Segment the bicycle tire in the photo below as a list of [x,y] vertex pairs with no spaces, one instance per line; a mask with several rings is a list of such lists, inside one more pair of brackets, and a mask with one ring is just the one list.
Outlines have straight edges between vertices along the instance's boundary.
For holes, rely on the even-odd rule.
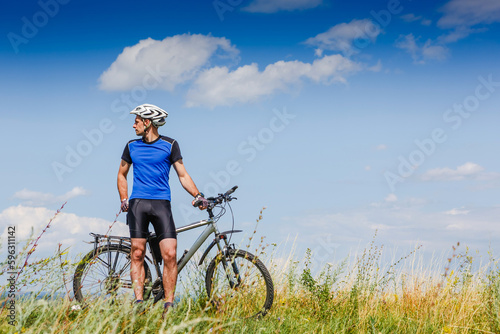
[[[75,271],[73,282],[73,289],[76,300],[83,304],[87,304],[99,298],[110,299],[112,301],[119,296],[134,297],[130,275],[130,248],[122,245],[103,245],[88,253],[80,262]],[[152,280],[151,272],[145,260],[144,262],[145,275],[144,296],[149,298],[149,293],[146,291]]]
[[[229,249],[225,256],[228,266],[228,273],[233,284],[230,283],[225,271],[222,259],[222,254],[220,253],[211,261],[207,269],[205,282],[208,298],[218,311],[225,312],[229,311],[234,315],[241,318],[262,317],[268,312],[272,305],[274,297],[274,286],[270,275],[266,267],[260,260],[250,253],[245,251]],[[238,268],[239,273],[235,273],[235,268]]]

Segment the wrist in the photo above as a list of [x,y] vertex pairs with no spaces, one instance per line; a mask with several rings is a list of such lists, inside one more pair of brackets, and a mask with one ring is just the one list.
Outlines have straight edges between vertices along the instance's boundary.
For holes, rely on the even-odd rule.
[[199,192],[198,193],[198,194],[194,196],[195,200],[199,198],[200,197],[205,197],[203,193]]

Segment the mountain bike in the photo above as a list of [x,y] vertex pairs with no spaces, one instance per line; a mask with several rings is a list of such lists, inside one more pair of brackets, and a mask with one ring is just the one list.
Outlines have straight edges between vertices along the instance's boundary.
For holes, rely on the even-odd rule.
[[[212,248],[217,246],[217,254],[209,263],[205,276],[205,287],[209,302],[219,311],[224,312],[229,311],[240,317],[264,316],[272,306],[274,295],[274,286],[268,270],[260,259],[247,251],[236,248],[230,241],[232,234],[243,231],[234,229],[234,216],[231,209],[233,221],[233,229],[219,233],[217,222],[226,212],[225,206],[237,198],[230,196],[238,188],[235,186],[223,194],[207,198],[208,204],[207,211],[209,218],[176,229],[176,234],[200,227],[207,226],[190,248],[184,251],[177,263],[179,274],[198,250],[212,234],[214,238],[197,262],[200,267]],[[133,297],[132,282],[130,278],[131,252],[131,242],[129,237],[112,236],[90,233],[93,238],[94,249],[87,254],[79,263],[74,274],[73,287],[75,297],[81,304],[88,305],[97,298],[107,298],[111,300],[127,294]],[[144,300],[152,298],[154,303],[164,298],[161,267],[162,261],[158,239],[154,233],[150,233],[147,242],[151,257],[146,255],[144,262],[145,275]],[[153,266],[156,272],[156,279],[153,283],[149,265]],[[212,211],[216,208],[220,209],[216,214]]]

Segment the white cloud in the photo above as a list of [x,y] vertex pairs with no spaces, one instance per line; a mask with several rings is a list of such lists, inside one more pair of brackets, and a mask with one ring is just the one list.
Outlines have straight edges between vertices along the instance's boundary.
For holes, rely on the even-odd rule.
[[421,24],[425,26],[430,26],[432,23],[432,21],[428,19],[422,19]]
[[460,27],[438,37],[438,40],[443,43],[452,43],[457,41],[466,37],[471,34],[471,29],[468,27]]
[[208,35],[194,34],[183,34],[165,38],[161,41],[150,38],[140,41],[135,45],[126,48],[100,77],[100,88],[104,90],[129,90],[137,86],[147,86],[172,91],[176,86],[194,78],[198,71],[203,67],[216,55],[233,58],[238,55],[238,50],[225,38],[219,38]]
[[[320,49],[343,52],[344,54],[349,55],[358,52],[358,49],[366,46],[366,42],[368,39],[371,43],[375,42],[377,37],[381,32],[380,28],[373,23],[370,19],[365,19],[361,20],[352,20],[351,22],[338,24],[332,27],[327,31],[310,38],[305,41],[306,44],[320,48]],[[356,42],[360,43],[358,46]]]
[[486,28],[473,28],[466,26],[460,26],[438,37],[438,41],[441,43],[446,43],[444,44],[452,43],[465,38],[469,36],[470,34],[483,32],[487,30]]
[[323,2],[323,0],[255,0],[247,6],[241,9],[244,11],[255,13],[274,13],[280,11],[289,11],[309,9],[314,8],[320,6]]
[[74,187],[73,189],[62,195],[57,196],[49,193],[45,193],[24,189],[17,192],[13,195],[14,198],[22,200],[24,204],[34,206],[52,204],[61,204],[66,201],[70,199],[78,196],[87,195],[88,193],[84,188],[80,187]]
[[474,1],[464,0],[451,0],[440,9],[444,16],[437,22],[438,27],[445,29],[452,29],[451,31],[437,38],[444,43],[451,43],[467,37],[471,34],[486,31],[486,27],[472,28],[474,26],[491,24],[496,22],[500,22],[500,2],[497,0],[478,0]]
[[396,248],[405,253],[421,243],[425,248],[419,252],[426,251],[429,257],[434,252],[446,252],[459,241],[464,246],[468,246],[473,250],[478,250],[485,256],[490,244],[499,245],[500,227],[498,220],[500,209],[492,207],[471,211],[467,214],[452,215],[430,210],[426,207],[416,206],[400,207],[388,206],[372,206],[368,208],[357,208],[350,212],[323,214],[313,214],[300,217],[288,218],[286,224],[281,233],[300,234],[299,242],[308,245],[318,245],[318,241],[329,239],[331,243],[338,245],[335,255],[337,259],[343,259],[351,251],[364,246],[373,238],[374,230],[378,230],[376,241],[377,245],[383,244],[386,249]]
[[402,15],[401,18],[402,19],[406,22],[412,22],[417,21],[422,19],[422,16],[416,16],[412,13],[410,13],[408,14]]
[[438,168],[429,170],[422,175],[422,180],[427,181],[458,181],[463,180],[467,178],[476,178],[480,176],[484,168],[477,164],[470,162],[468,162],[456,168],[457,169],[452,169],[447,167],[443,168]]
[[405,200],[400,200],[395,194],[391,193],[385,197],[383,201],[370,203],[370,207],[377,208],[383,208],[393,210],[400,210],[406,208],[419,208],[427,204],[429,202],[425,199],[412,197],[404,199]]
[[401,35],[396,42],[395,46],[406,51],[406,52],[410,54],[415,64],[424,64],[428,60],[443,60],[447,58],[449,52],[448,48],[442,45],[437,44],[431,40],[427,40],[424,44],[419,46],[413,34],[404,35],[406,36]]
[[368,72],[369,71],[376,72],[380,72],[382,69],[382,64],[381,60],[378,60],[377,64],[373,65],[374,66],[367,67]]
[[448,54],[448,48],[444,46],[440,45],[433,45],[433,41],[429,40],[421,47],[421,51],[423,60],[433,59],[436,60],[443,60],[447,58]]
[[442,28],[454,28],[460,26],[473,26],[479,24],[490,24],[496,22],[500,22],[500,1],[496,0],[477,0],[473,1],[467,0],[451,0],[442,7],[441,10],[444,14],[442,18],[438,22],[438,26]]
[[396,195],[392,193],[388,195],[384,200],[387,202],[396,202],[398,199]]
[[188,91],[186,105],[190,107],[203,105],[212,108],[216,106],[230,106],[236,103],[242,103],[255,101],[261,97],[270,95],[278,91],[286,91],[292,85],[302,83],[305,78],[318,83],[329,84],[335,82],[346,82],[345,75],[361,70],[362,66],[340,55],[331,55],[316,60],[312,63],[304,63],[300,61],[279,61],[266,67],[263,71],[259,71],[257,64],[246,65],[231,71],[226,67],[213,67],[202,72],[195,81],[193,87]]
[[[52,255],[57,249],[59,243],[63,243],[62,248],[71,247],[71,254],[90,251],[90,246],[82,241],[90,241],[89,232],[102,233],[106,233],[112,222],[100,218],[86,217],[81,217],[71,213],[65,213],[63,209],[52,222],[50,227],[40,238],[37,249],[33,256],[39,258]],[[19,242],[27,239],[30,235],[33,228],[34,237],[38,236],[48,223],[51,218],[55,215],[55,211],[42,207],[34,207],[20,205],[7,208],[0,212],[0,225],[2,228],[0,231],[2,240],[7,240],[8,226],[16,226],[16,240]],[[110,234],[128,236],[128,228],[123,222],[116,222]]]
[[[439,28],[448,30],[434,40],[429,39],[422,45],[418,45],[417,39],[411,34],[404,36],[400,36],[399,40],[396,42],[396,46],[408,52],[412,57],[415,64],[424,64],[428,59],[443,60],[448,57],[449,51],[447,44],[452,43],[467,37],[471,34],[486,31],[487,27],[476,27],[480,24],[488,24],[496,22],[500,22],[500,3],[496,0],[480,0],[476,1],[462,0],[451,0],[443,6],[440,10],[443,14],[437,23]],[[432,22],[420,16],[416,16],[413,14],[407,14],[400,17],[407,22],[412,22],[419,21],[423,25],[429,26]]]
[[410,22],[409,23],[417,21],[421,24],[425,26],[429,26],[432,22],[431,20],[423,18],[422,16],[417,16],[412,13],[410,13],[408,14],[402,15],[401,18],[402,19],[406,22]]
[[470,211],[471,210],[466,210],[455,208],[452,209],[448,211],[445,211],[444,214],[449,215],[467,215]]
[[[379,71],[382,67],[380,60],[375,66],[370,67],[351,61],[340,55],[324,56],[309,64],[299,61],[279,61],[266,67],[263,71],[259,71],[257,64],[245,65],[232,70],[227,66],[218,65],[214,67],[213,60],[216,55],[234,62],[239,51],[226,39],[209,36],[184,34],[166,38],[161,41],[151,39],[141,40],[138,44],[126,48],[100,77],[101,88],[107,90],[125,90],[141,87],[147,89],[159,89],[172,90],[179,84],[189,82],[190,87],[186,95],[186,106],[208,106],[212,108],[219,105],[229,106],[238,103],[252,102],[263,96],[267,96],[279,91],[286,91],[294,85],[300,85],[306,79],[323,84],[338,82],[346,82],[345,75],[361,70]],[[322,51],[317,49],[316,56],[322,55]],[[149,88],[156,79],[157,84],[153,88]]]

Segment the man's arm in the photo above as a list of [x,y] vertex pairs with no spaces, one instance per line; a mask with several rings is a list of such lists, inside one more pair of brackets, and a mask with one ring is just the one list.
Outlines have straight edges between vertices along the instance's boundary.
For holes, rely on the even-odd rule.
[[196,186],[190,176],[187,172],[183,163],[182,159],[178,159],[173,165],[174,169],[175,169],[180,181],[180,182],[184,189],[194,197],[199,193],[199,192]]
[[[190,176],[187,172],[181,158],[173,164],[173,166],[177,173],[182,186],[189,193],[195,198],[199,193],[197,188]],[[208,203],[205,199],[204,202],[199,205],[199,210],[203,210],[207,208]],[[191,202],[194,206],[196,199]]]
[[[127,175],[129,171],[130,167],[130,164],[123,160],[121,160],[117,178],[117,185],[121,203],[122,202],[128,199],[128,190]],[[126,210],[122,210],[123,212],[128,211]]]

